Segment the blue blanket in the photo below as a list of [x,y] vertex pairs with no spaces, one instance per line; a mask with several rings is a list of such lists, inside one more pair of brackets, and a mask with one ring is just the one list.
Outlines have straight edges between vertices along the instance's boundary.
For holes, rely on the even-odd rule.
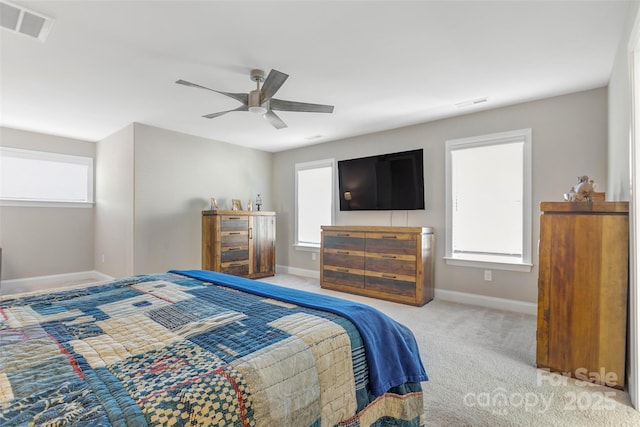
[[429,380],[421,361],[417,344],[415,338],[410,330],[374,308],[363,304],[324,295],[315,294],[221,273],[204,270],[171,270],[170,272],[261,296],[277,299],[305,307],[327,311],[344,317],[353,322],[363,338],[369,370],[372,392],[377,398],[391,388],[407,382],[420,382]]

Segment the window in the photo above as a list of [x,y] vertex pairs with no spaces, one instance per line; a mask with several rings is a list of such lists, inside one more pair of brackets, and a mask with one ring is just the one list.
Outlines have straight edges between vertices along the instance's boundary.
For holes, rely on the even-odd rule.
[[334,159],[295,164],[295,217],[296,237],[295,246],[302,247],[320,248],[321,225],[333,225],[334,175]]
[[510,132],[446,141],[446,263],[455,265],[521,271],[531,271],[531,185],[532,181],[531,160],[531,128]]
[[4,205],[31,205],[44,203],[48,205],[61,204],[65,206],[91,206],[93,199],[93,159],[89,157],[75,156],[5,147],[0,147],[0,199]]

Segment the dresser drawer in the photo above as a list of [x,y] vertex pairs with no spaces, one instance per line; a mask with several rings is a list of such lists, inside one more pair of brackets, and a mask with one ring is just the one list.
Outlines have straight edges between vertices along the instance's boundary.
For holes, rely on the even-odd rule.
[[230,215],[220,216],[220,229],[222,232],[231,231],[248,231],[249,225],[248,227],[249,220],[248,216],[244,215],[236,215],[238,216]]
[[365,249],[366,253],[377,253],[403,255],[410,255],[417,256],[417,248],[416,239],[414,235],[402,233],[367,233]]
[[378,273],[367,271],[365,278],[365,286],[368,290],[382,293],[392,295],[411,297],[416,297],[416,286],[415,277],[386,273]]
[[323,244],[325,249],[338,249],[348,251],[358,251],[362,253],[365,247],[364,233],[352,232],[323,232]]
[[248,261],[249,257],[249,253],[248,248],[233,247],[229,249],[221,251],[221,261],[223,264],[228,263],[239,261]]
[[364,270],[365,260],[363,251],[358,251],[338,249],[325,249],[323,253],[323,264],[326,266],[334,266],[360,270]]
[[355,288],[364,288],[364,271],[360,269],[353,269],[342,267],[324,265],[323,270],[323,283],[326,285],[334,285],[345,286]]
[[411,277],[415,277],[416,273],[416,257],[413,255],[403,255],[389,254],[367,253],[365,257],[365,270],[375,272],[384,273],[388,273],[392,275],[401,275]]
[[247,260],[241,261],[226,262],[221,263],[221,272],[233,275],[246,276],[249,272],[249,263],[248,258]]
[[249,240],[248,235],[248,230],[242,231],[224,231],[220,233],[220,245],[222,250],[223,250],[235,247],[248,248],[248,244]]

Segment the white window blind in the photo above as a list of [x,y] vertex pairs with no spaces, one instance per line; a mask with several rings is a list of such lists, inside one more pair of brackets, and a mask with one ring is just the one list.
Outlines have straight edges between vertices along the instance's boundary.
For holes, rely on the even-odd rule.
[[333,221],[333,190],[334,160],[325,160],[317,162],[301,163],[295,165],[296,181],[296,246],[320,246],[321,225],[331,225]]
[[523,271],[531,268],[531,130],[525,130],[447,141],[446,147],[447,167],[447,215],[446,258],[448,263],[471,266],[477,263],[493,263],[492,267],[519,270],[518,265],[524,266]]
[[27,204],[32,202],[57,203],[80,203],[89,204],[93,202],[93,159],[89,157],[77,156],[4,147],[0,147],[0,199],[4,202],[14,202]]

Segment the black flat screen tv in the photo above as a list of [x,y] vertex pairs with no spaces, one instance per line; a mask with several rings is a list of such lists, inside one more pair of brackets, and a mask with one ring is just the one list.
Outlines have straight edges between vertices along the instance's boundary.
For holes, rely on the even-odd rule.
[[340,211],[369,210],[415,210],[424,209],[424,192],[423,149],[407,151],[338,161]]

